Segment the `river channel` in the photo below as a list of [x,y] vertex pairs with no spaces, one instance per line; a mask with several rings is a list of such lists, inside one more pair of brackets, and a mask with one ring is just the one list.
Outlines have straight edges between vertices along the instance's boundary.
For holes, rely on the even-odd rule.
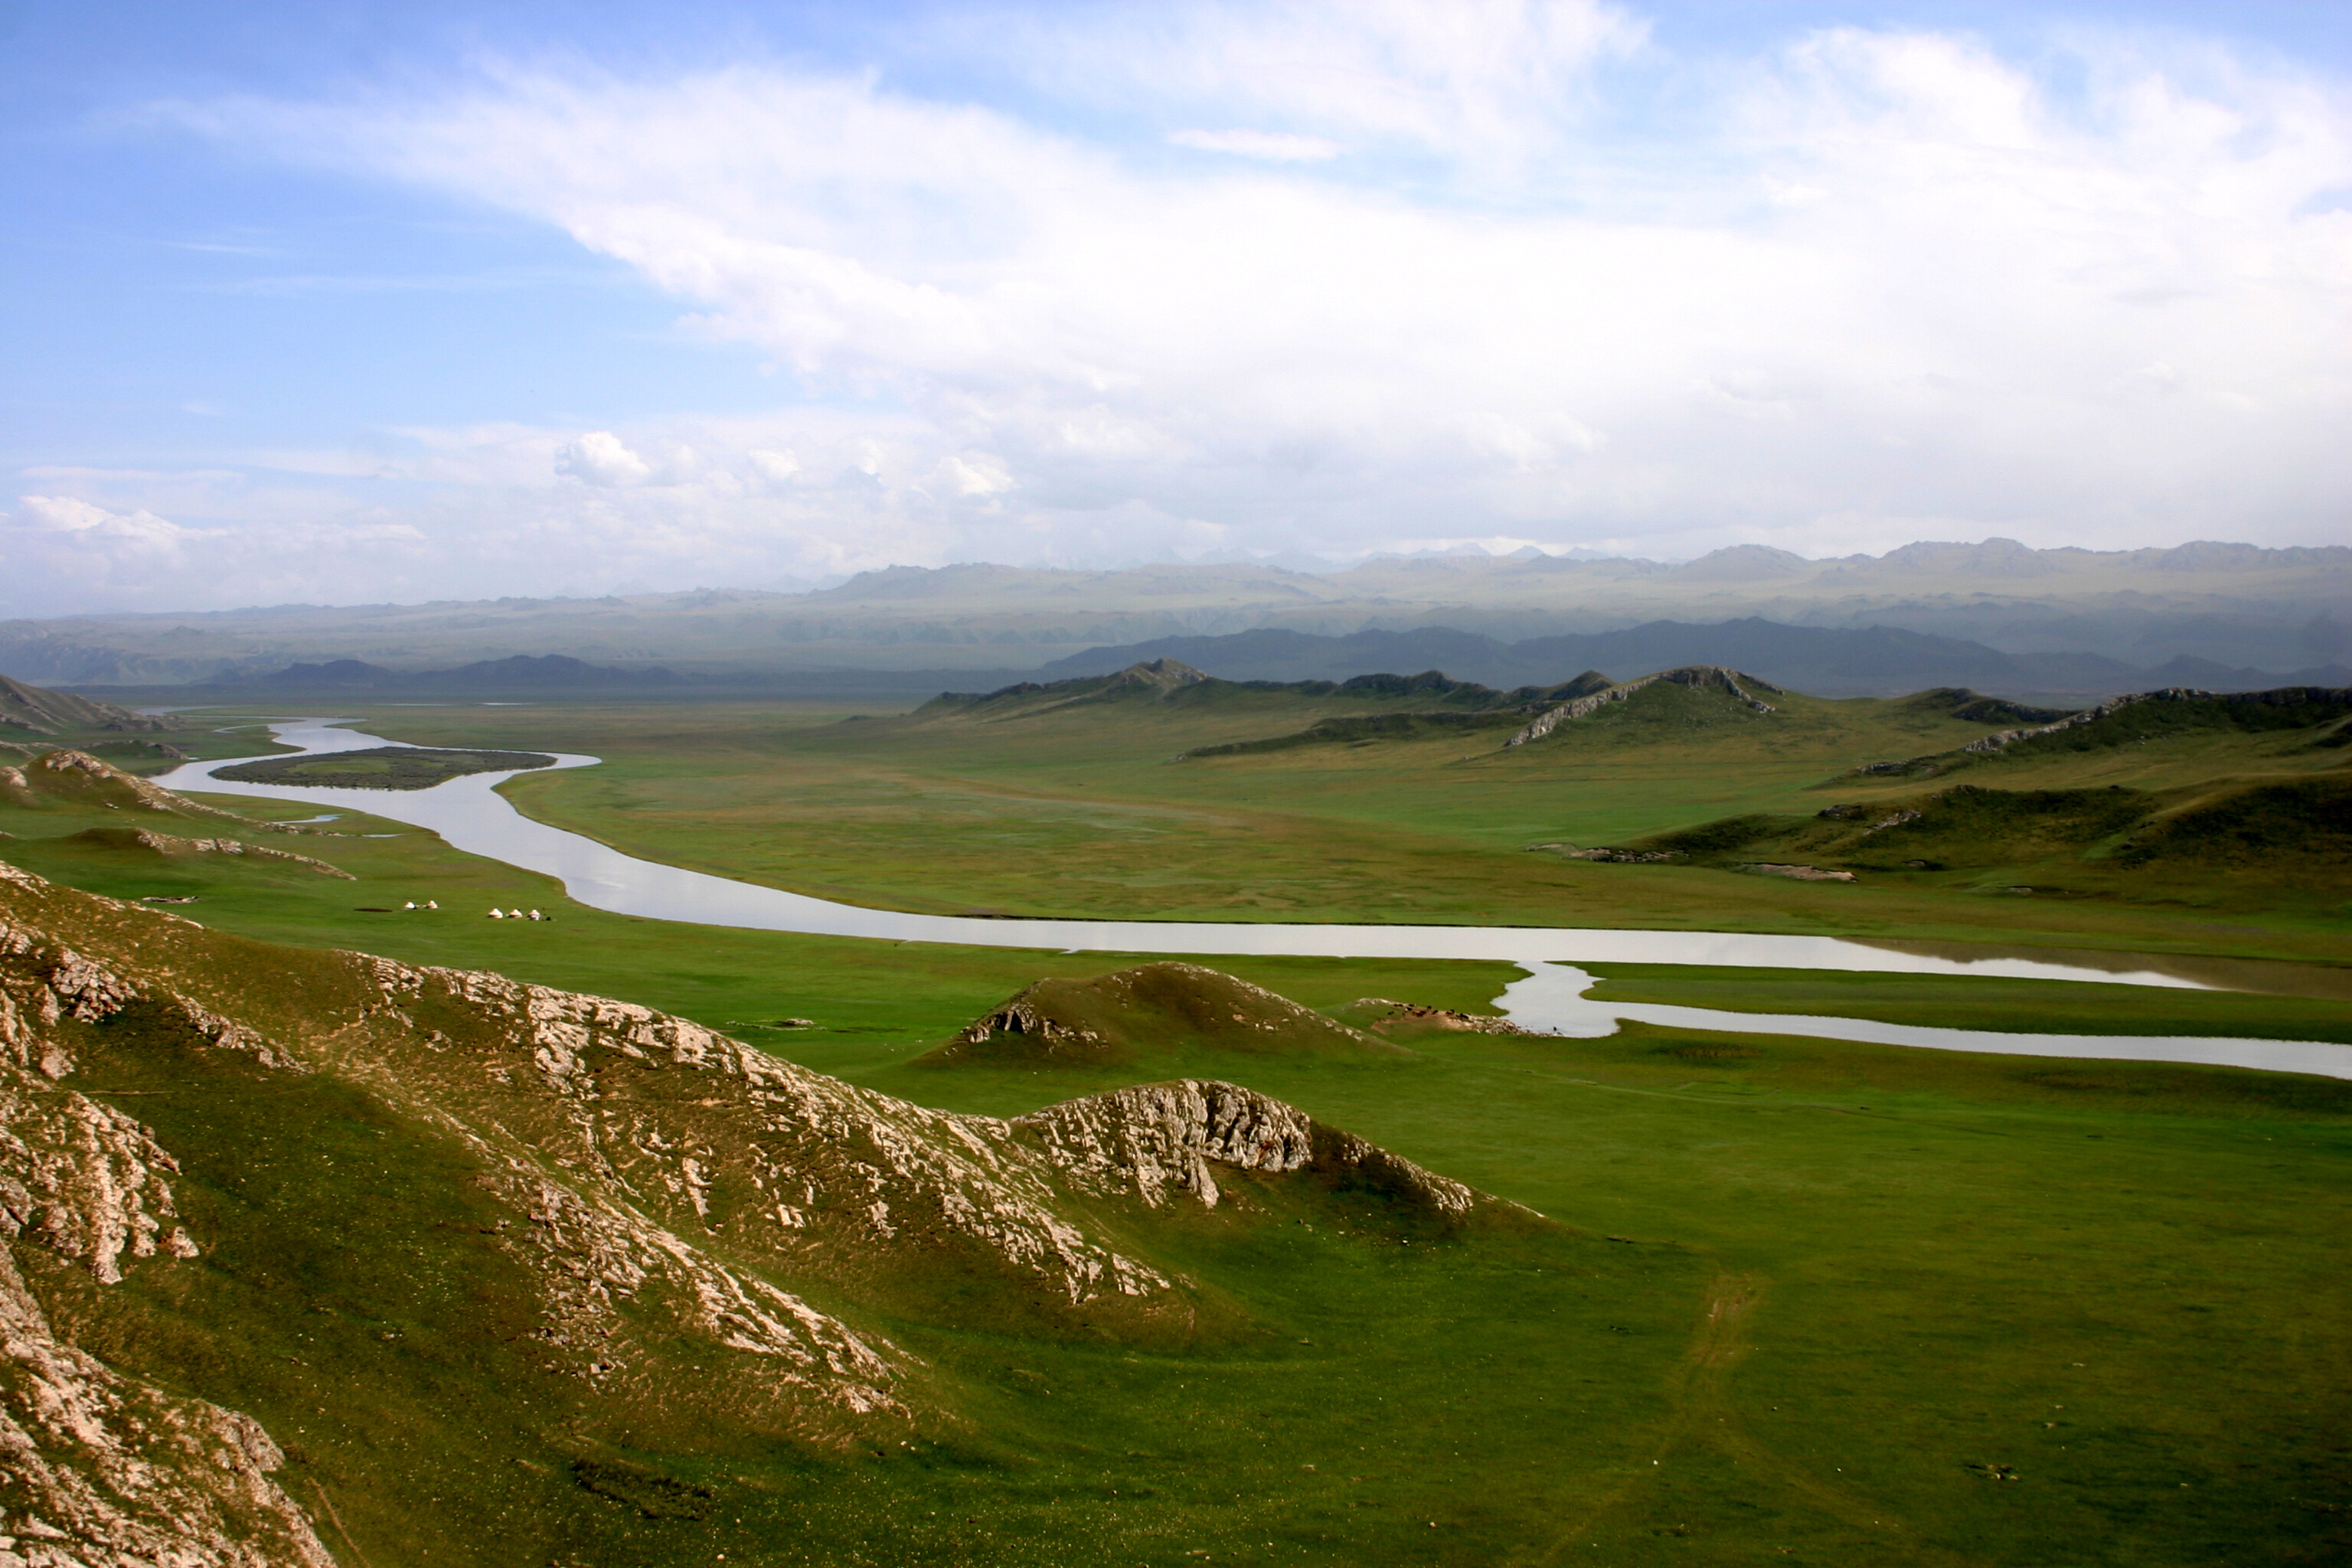
[[[215,780],[212,773],[247,758],[186,763],[155,781],[171,789],[287,800],[397,821],[434,832],[456,848],[557,879],[574,901],[601,910],[654,920],[894,942],[1211,958],[1241,954],[1496,961],[1518,965],[1527,975],[1505,988],[1498,1007],[1521,1026],[1578,1037],[1608,1036],[1624,1020],[1719,1031],[1784,1034],[1887,1045],[2024,1055],[2201,1063],[2352,1078],[2352,1045],[2216,1037],[2095,1036],[1975,1031],[1821,1016],[1748,1014],[1663,1005],[1595,1001],[1583,994],[1594,983],[1579,963],[1632,963],[2047,979],[2204,990],[2197,982],[2150,971],[2117,973],[2007,956],[1970,961],[1906,952],[1834,938],[1747,933],[1554,928],[1018,920],[917,914],[843,904],[637,858],[597,841],[524,816],[496,787],[514,773],[472,773],[422,790],[331,788]],[[312,754],[400,744],[315,717],[270,723],[278,741]],[[595,756],[557,754],[557,768],[596,765]]]

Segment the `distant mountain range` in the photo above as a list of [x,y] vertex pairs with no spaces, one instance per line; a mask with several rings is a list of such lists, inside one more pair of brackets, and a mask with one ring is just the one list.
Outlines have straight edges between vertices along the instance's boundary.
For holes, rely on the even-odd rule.
[[667,668],[657,667],[633,669],[595,666],[568,656],[515,656],[502,659],[480,661],[443,670],[400,671],[353,659],[294,664],[268,675],[216,678],[209,686],[383,692],[402,690],[546,689],[574,689],[675,686],[679,678]]
[[2218,690],[2258,689],[2284,685],[2352,685],[2352,669],[2331,664],[2285,673],[2231,667],[2184,656],[2148,668],[2089,653],[2009,654],[1979,643],[1880,626],[1856,629],[1799,626],[1748,617],[1714,624],[1658,621],[1618,631],[1541,637],[1508,642],[1444,627],[1319,636],[1276,627],[1217,637],[1178,637],[1097,648],[1053,661],[1035,673],[1049,679],[1108,674],[1144,661],[1169,658],[1231,680],[1340,680],[1372,671],[1412,673],[1428,669],[1503,689],[1549,683],[1583,669],[1599,669],[1622,679],[1662,668],[1696,665],[1734,666],[1790,688],[1821,695],[1886,695],[1940,686],[1969,687],[2009,694],[2099,695],[2176,685]]
[[[887,568],[811,593],[719,589],[618,596],[107,614],[0,622],[0,672],[45,685],[132,689],[268,678],[297,665],[311,685],[357,687],[378,679],[345,665],[469,683],[458,671],[521,657],[570,658],[651,682],[657,668],[676,677],[860,695],[975,685],[994,675],[1027,673],[1081,651],[1276,629],[1324,637],[1451,630],[1506,646],[1645,627],[1761,621],[1824,631],[1898,630],[2021,657],[2095,655],[2125,671],[2116,690],[2179,658],[2275,679],[2352,655],[2352,546],[2266,549],[2221,542],[2134,551],[2041,550],[1997,538],[1970,543],[1918,542],[1874,555],[1814,561],[1760,544],[1734,546],[1685,563],[1513,553],[1374,558],[1341,571],[1297,571],[1268,563],[1169,562],[1114,570],[1013,567],[984,563]],[[1985,679],[2091,691],[2105,685],[2096,664],[1985,672]],[[1626,656],[1626,668],[1713,656],[1682,648],[1664,660]]]

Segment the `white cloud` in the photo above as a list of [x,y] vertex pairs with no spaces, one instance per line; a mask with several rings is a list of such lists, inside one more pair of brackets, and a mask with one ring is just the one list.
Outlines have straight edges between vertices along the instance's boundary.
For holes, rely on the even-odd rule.
[[125,513],[112,511],[96,504],[72,497],[27,495],[19,499],[27,522],[17,526],[50,534],[74,535],[93,542],[147,549],[169,549],[176,546],[192,531],[142,509]]
[[556,450],[553,465],[555,473],[574,477],[593,486],[614,487],[642,483],[652,476],[652,467],[609,431],[593,431],[564,444]]
[[[2074,44],[2067,96],[1978,42],[1930,34],[1837,28],[1709,79],[1710,114],[1668,144],[1612,126],[1612,70],[1669,68],[1626,11],[1568,0],[1368,1],[1044,12],[994,46],[1037,93],[1137,127],[1121,141],[1079,139],[1035,115],[884,90],[872,78],[751,66],[688,77],[512,68],[434,98],[299,105],[221,101],[175,114],[240,145],[408,183],[552,224],[675,294],[706,331],[755,344],[827,401],[761,420],[653,419],[624,431],[425,430],[352,469],[448,487],[433,504],[473,516],[485,552],[540,548],[499,487],[626,556],[632,530],[769,571],[824,571],[880,561],[1084,554],[1108,529],[1200,527],[1228,545],[1331,552],[1432,536],[1601,541],[1675,556],[1751,538],[1840,552],[1906,542],[1910,527],[2095,543],[2335,537],[2352,493],[2337,452],[2352,405],[2339,326],[2352,298],[2352,213],[2319,199],[2352,184],[2352,117],[2343,88],[2216,54],[2157,61],[2112,38]],[[1249,160],[1170,159],[1166,141]]]
[[1279,163],[1315,162],[1334,158],[1342,151],[1340,144],[1324,138],[1290,133],[1246,130],[1216,131],[1186,128],[1171,133],[1166,140],[1174,144],[1202,151],[1215,152]]

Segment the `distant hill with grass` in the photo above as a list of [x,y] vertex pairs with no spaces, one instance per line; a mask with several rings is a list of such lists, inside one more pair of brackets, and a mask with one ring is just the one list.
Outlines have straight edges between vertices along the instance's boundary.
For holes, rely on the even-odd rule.
[[[1539,847],[1584,858],[1634,864],[1675,863],[1785,875],[1979,872],[1998,868],[2029,868],[2015,891],[2095,895],[2160,874],[2189,883],[2209,875],[2315,889],[2352,885],[2352,773],[2334,758],[2352,743],[2352,689],[2293,688],[2249,694],[2173,689],[2142,693],[2021,729],[1998,730],[1965,746],[1902,762],[1868,764],[1816,787],[1827,791],[1880,784],[1868,797],[1828,805],[1807,816],[1748,813],[1606,846],[1545,845]],[[2177,783],[2095,783],[2107,759],[2144,756],[2151,742],[2208,760]],[[1967,781],[1921,793],[1891,793],[1885,784],[1957,773]],[[2236,771],[2215,772],[2213,759],[2236,763]]]
[[0,738],[13,731],[18,736],[49,737],[91,733],[157,732],[183,728],[182,721],[168,715],[154,716],[140,714],[119,705],[36,687],[0,676]]

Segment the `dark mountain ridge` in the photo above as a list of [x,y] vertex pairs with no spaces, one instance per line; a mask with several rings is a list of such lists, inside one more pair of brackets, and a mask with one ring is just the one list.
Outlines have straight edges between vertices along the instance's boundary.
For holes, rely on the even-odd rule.
[[1231,681],[1344,679],[1370,668],[1444,668],[1459,678],[1502,689],[1538,684],[1570,668],[1654,669],[1695,665],[1732,666],[1781,685],[1826,696],[1898,694],[1928,686],[1963,686],[2021,695],[2100,696],[2194,679],[2209,689],[2250,689],[2291,684],[2343,684],[2352,672],[2330,666],[2283,675],[2183,658],[2152,672],[2095,654],[2008,654],[1980,643],[1880,626],[1859,629],[1794,626],[1751,616],[1715,624],[1657,621],[1617,631],[1537,637],[1509,642],[1442,626],[1403,631],[1370,630],[1335,637],[1270,627],[1215,637],[1175,637],[1087,651],[1053,661],[1037,673],[1076,677],[1107,672],[1143,660],[1170,657]]

